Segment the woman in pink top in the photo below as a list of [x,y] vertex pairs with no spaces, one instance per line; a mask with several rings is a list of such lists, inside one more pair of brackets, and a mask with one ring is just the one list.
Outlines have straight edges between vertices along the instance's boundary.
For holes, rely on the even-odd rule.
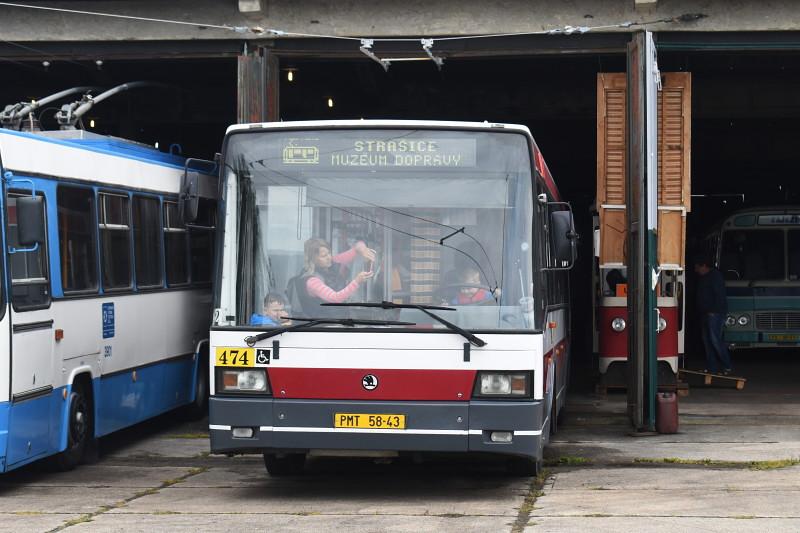
[[348,299],[357,290],[360,285],[373,276],[373,271],[363,271],[358,273],[352,281],[347,282],[345,265],[351,264],[358,254],[368,261],[374,261],[376,256],[375,251],[367,247],[364,242],[358,241],[352,248],[335,256],[331,255],[331,245],[322,239],[311,239],[305,242],[304,250],[305,260],[304,268],[305,290],[310,300],[317,304],[325,302],[340,303]]

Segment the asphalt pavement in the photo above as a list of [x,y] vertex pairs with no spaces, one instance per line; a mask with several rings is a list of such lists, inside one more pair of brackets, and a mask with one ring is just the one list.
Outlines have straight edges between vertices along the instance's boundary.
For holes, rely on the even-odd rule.
[[745,390],[691,388],[689,397],[680,399],[680,432],[672,435],[631,436],[625,394],[572,394],[560,430],[547,450],[547,475],[540,479],[508,477],[501,462],[472,457],[436,457],[420,463],[407,459],[388,464],[368,460],[312,459],[304,477],[270,478],[259,456],[209,456],[207,421],[184,422],[174,413],[102,440],[99,460],[70,472],[53,472],[38,464],[0,477],[0,531],[146,531],[302,531],[341,530],[362,532],[477,531],[545,532],[604,531],[800,531],[800,383],[794,371],[783,373],[784,383],[778,387],[750,379]]

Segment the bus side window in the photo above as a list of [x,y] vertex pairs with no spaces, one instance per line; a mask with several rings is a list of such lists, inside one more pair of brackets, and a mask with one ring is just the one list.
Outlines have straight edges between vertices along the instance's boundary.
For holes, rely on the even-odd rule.
[[188,232],[180,216],[177,202],[171,201],[164,201],[164,237],[166,253],[166,267],[167,285],[171,287],[183,285],[189,282],[188,251]]
[[191,279],[194,284],[206,284],[211,282],[211,278],[214,236],[214,232],[210,230],[193,228],[189,231],[191,267]]
[[132,286],[131,273],[131,262],[129,197],[123,194],[107,193],[99,193],[99,221],[103,286],[105,290],[127,289]]
[[788,272],[787,278],[794,281],[800,279],[800,230],[789,229],[787,233],[787,250],[789,254],[788,259]]
[[[33,251],[18,251],[9,255],[9,259],[12,277],[12,285],[11,298],[14,309],[20,311],[42,308],[49,306],[51,295],[49,279],[47,268],[47,244],[46,240]],[[16,209],[17,198],[31,195],[9,193],[7,197],[8,213],[8,238],[10,247],[21,248],[18,239]],[[46,227],[46,220],[44,219],[40,222]]]
[[133,217],[135,268],[137,288],[148,289],[163,287],[162,264],[162,253],[160,215],[160,203],[158,198],[135,195],[133,199]]
[[94,204],[95,198],[93,189],[59,186],[57,192],[58,225],[61,273],[61,281],[64,294],[74,293],[97,292],[98,284],[96,253],[96,229]]

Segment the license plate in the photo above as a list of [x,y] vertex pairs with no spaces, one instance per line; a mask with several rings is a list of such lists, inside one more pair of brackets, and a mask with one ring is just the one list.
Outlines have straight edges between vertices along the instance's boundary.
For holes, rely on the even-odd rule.
[[222,347],[216,347],[215,366],[222,367],[255,367],[254,348]]
[[406,419],[405,415],[397,414],[364,414],[342,413],[335,413],[334,418],[334,428],[381,429],[405,429],[406,425]]
[[800,335],[788,334],[770,334],[766,337],[771,341],[784,342],[791,342],[800,340]]

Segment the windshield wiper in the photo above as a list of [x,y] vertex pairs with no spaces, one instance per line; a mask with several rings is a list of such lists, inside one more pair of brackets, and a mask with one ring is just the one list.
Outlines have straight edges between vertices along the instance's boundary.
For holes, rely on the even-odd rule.
[[283,320],[302,321],[302,323],[273,329],[253,336],[245,337],[244,342],[251,347],[260,341],[290,331],[312,327],[321,324],[339,324],[353,327],[359,325],[369,325],[373,326],[384,325],[390,325],[413,326],[417,324],[413,322],[409,322],[378,320],[342,318],[315,318],[293,317],[279,317]]
[[420,304],[397,304],[393,302],[385,301],[378,303],[369,302],[355,303],[322,303],[321,306],[342,306],[371,308],[392,309],[416,309],[424,313],[438,322],[467,339],[473,345],[479,347],[485,346],[487,343],[473,334],[435,314],[430,310],[455,311],[455,308]]

